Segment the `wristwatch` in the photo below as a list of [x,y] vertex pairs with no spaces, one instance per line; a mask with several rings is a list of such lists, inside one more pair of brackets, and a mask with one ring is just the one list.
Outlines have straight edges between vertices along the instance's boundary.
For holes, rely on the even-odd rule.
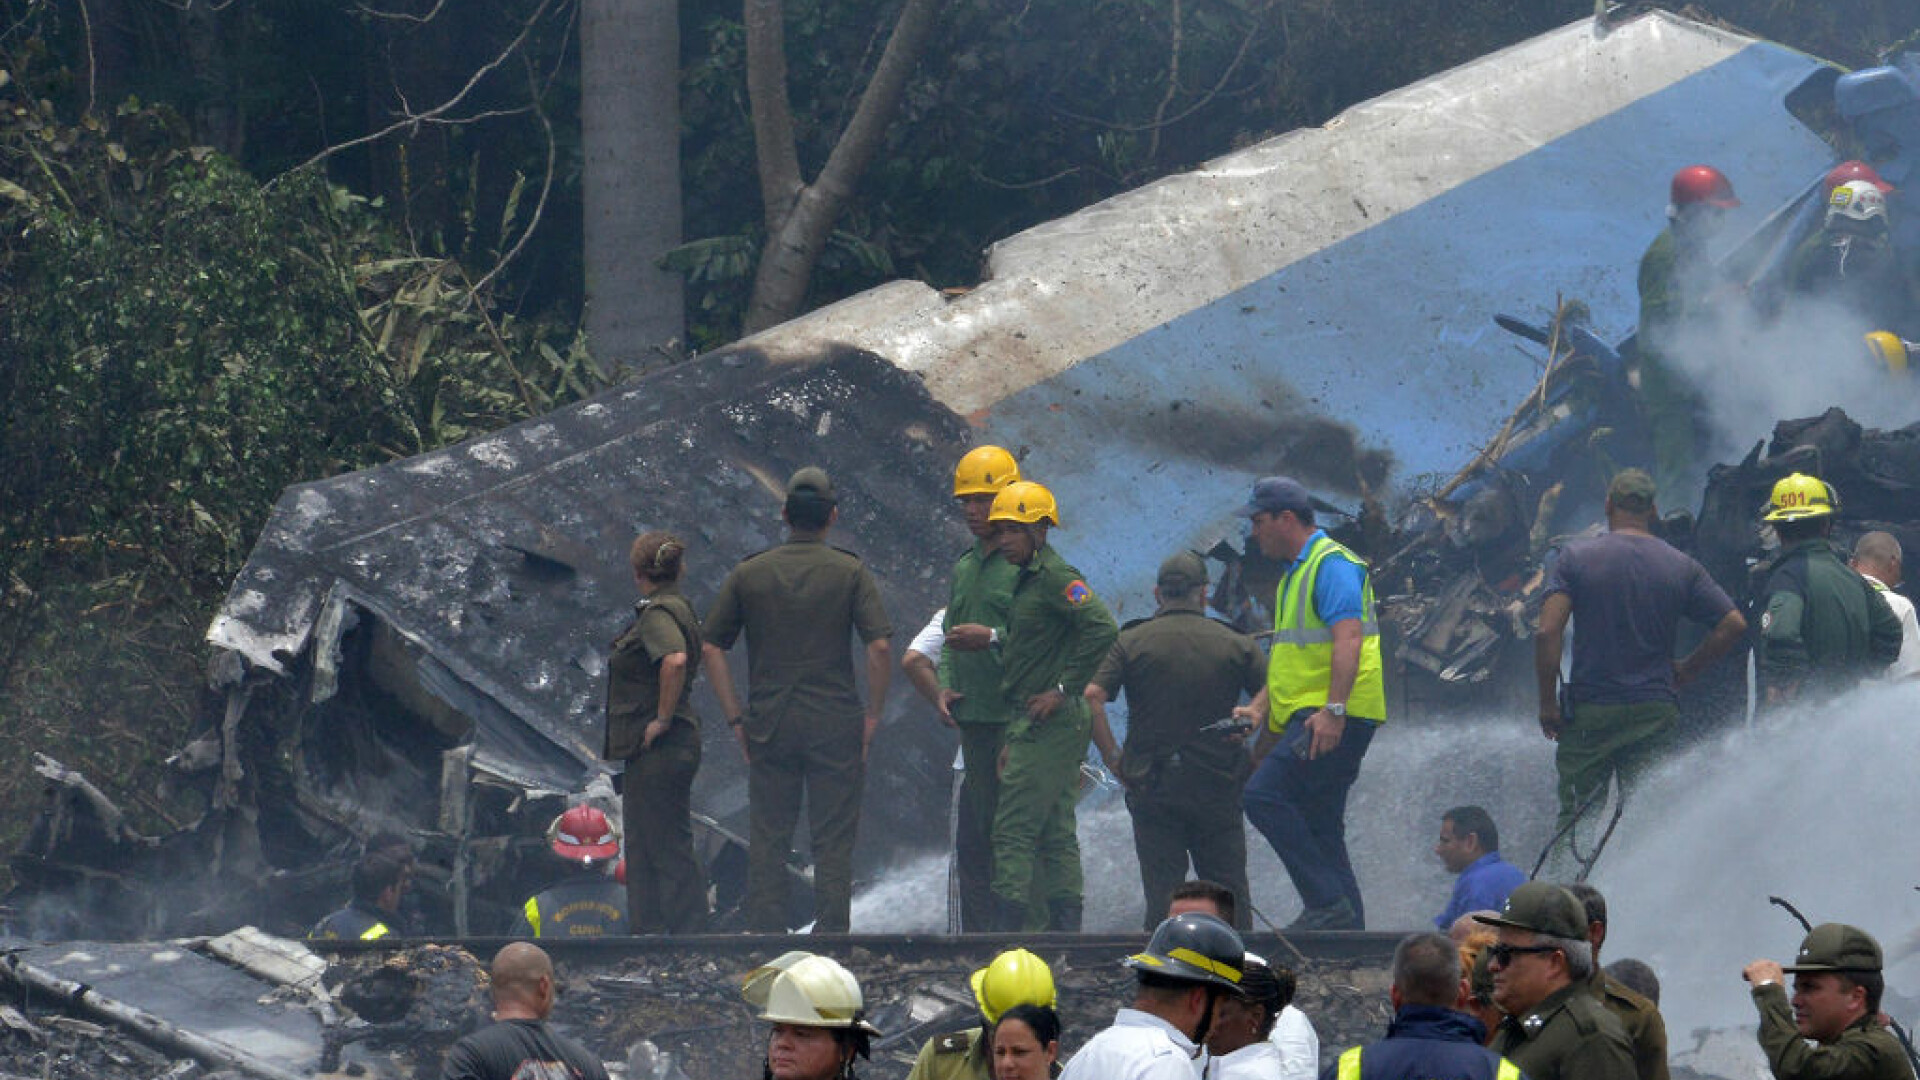
[[1324,706],[1325,711],[1336,717],[1344,719],[1347,714],[1347,705],[1343,703],[1328,702]]

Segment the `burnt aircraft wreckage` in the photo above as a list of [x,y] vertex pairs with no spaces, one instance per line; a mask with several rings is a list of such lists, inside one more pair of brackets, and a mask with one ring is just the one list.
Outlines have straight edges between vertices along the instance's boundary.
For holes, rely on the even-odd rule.
[[[1594,522],[1607,468],[1637,462],[1644,442],[1631,381],[1635,262],[1660,225],[1665,179],[1678,166],[1710,158],[1741,185],[1743,243],[1724,254],[1764,281],[1814,219],[1812,186],[1837,155],[1803,120],[1839,106],[1891,181],[1920,185],[1920,62],[1847,75],[1795,52],[1657,12],[1556,31],[997,244],[981,285],[959,297],[897,282],[537,420],[406,461],[288,489],[207,636],[214,649],[205,731],[174,757],[184,782],[205,788],[209,811],[191,827],[164,838],[134,835],[101,787],[46,760],[50,807],[14,864],[13,931],[24,939],[164,939],[251,926],[294,937],[345,896],[347,867],[369,836],[400,831],[419,848],[423,923],[438,935],[497,935],[545,877],[543,829],[571,801],[613,798],[599,750],[605,650],[633,600],[625,547],[638,530],[669,527],[691,540],[687,593],[704,600],[736,559],[780,540],[778,491],[796,466],[825,465],[843,494],[840,534],[879,576],[896,633],[911,633],[943,601],[947,568],[966,540],[948,500],[951,463],[976,440],[1007,445],[1060,496],[1065,526],[1056,539],[1123,619],[1146,614],[1158,560],[1184,546],[1218,558],[1216,608],[1256,626],[1276,569],[1247,554],[1231,515],[1256,477],[1282,471],[1308,481],[1379,570],[1398,715],[1420,723],[1521,699],[1543,547]],[[1835,415],[1780,424],[1767,446],[1714,473],[1697,514],[1674,529],[1736,593],[1758,548],[1752,513],[1774,477],[1816,459],[1846,495],[1847,528],[1891,526],[1915,547],[1920,430],[1877,431]],[[890,700],[870,767],[857,871],[868,884],[945,843],[952,740],[902,685]],[[420,988],[459,978],[452,961],[418,961],[429,974],[381,977],[378,956],[336,964],[361,991],[302,1000],[320,1026],[292,1034],[277,1067],[299,1075],[379,1038],[328,1034],[343,1010],[390,1034],[421,1028]],[[672,1026],[623,1024],[617,1000],[673,977],[718,985],[778,948],[710,939],[678,943],[648,968],[565,953],[571,971],[603,992],[573,1018],[619,1043]],[[723,725],[708,724],[697,802],[722,931],[740,889],[745,771]],[[936,939],[866,939],[862,954],[915,975],[877,985],[908,1028],[907,997],[957,988],[986,947]],[[121,959],[16,941],[15,966],[107,993],[101,968],[151,966],[155,945]],[[1326,1000],[1361,1019],[1322,1026],[1331,1046],[1367,1034],[1365,1003]],[[806,864],[795,856],[794,927],[807,922]],[[908,927],[937,931],[947,914],[931,899]],[[198,949],[179,968],[234,964]],[[682,1053],[703,1041],[682,1031],[661,1041]],[[158,998],[151,981],[125,990],[127,1001]]]

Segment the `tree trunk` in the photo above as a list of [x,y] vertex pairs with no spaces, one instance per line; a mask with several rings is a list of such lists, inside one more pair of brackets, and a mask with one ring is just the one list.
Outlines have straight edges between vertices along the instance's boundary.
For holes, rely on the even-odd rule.
[[836,221],[875,154],[904,95],[907,80],[922,53],[939,10],[936,0],[907,0],[854,115],[813,184],[801,182],[787,94],[782,25],[782,0],[746,0],[746,30],[749,91],[768,237],[758,265],[743,331],[751,335],[797,315],[805,300],[811,276]]
[[646,370],[667,346],[684,338],[683,282],[678,274],[658,268],[658,259],[681,242],[678,7],[675,0],[584,0],[580,15],[582,136],[584,148],[583,201],[586,322],[590,346],[605,371],[619,364]]

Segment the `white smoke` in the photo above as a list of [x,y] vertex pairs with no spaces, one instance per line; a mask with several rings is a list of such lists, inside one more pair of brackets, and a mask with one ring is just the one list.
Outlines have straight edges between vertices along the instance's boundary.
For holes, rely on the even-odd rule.
[[1776,421],[1817,416],[1836,405],[1866,427],[1901,427],[1913,420],[1920,393],[1920,379],[1892,374],[1871,357],[1862,337],[1869,330],[1898,328],[1871,326],[1860,314],[1831,299],[1789,296],[1776,315],[1764,315],[1738,297],[1714,304],[1668,334],[1661,354],[1696,387],[1705,408],[1706,450],[1688,490],[1698,492],[1709,464],[1742,460],[1757,441],[1768,438]]
[[[1625,811],[1590,880],[1608,897],[1611,925],[1604,961],[1635,957],[1651,964],[1663,982],[1662,1007],[1678,1053],[1696,1028],[1752,1025],[1753,1011],[1739,970],[1754,957],[1790,958],[1803,932],[1768,896],[1788,898],[1814,921],[1854,922],[1878,936],[1889,956],[1887,1009],[1902,1022],[1920,1019],[1920,868],[1911,855],[1920,802],[1913,772],[1920,755],[1920,682],[1895,687],[1879,684],[1762,718],[1677,756],[1652,774]],[[1528,871],[1551,834],[1555,810],[1552,750],[1530,715],[1390,724],[1375,738],[1349,803],[1348,831],[1372,930],[1423,930],[1445,903],[1453,882],[1431,851],[1442,811],[1459,804],[1481,804],[1495,816],[1507,858]],[[1088,932],[1136,932],[1144,914],[1128,815],[1118,799],[1104,794],[1083,805],[1079,818]],[[877,932],[939,932],[945,928],[946,860],[943,853],[911,861],[855,897],[854,929]],[[1298,897],[1264,839],[1248,829],[1249,867],[1255,907],[1282,926],[1300,911]]]

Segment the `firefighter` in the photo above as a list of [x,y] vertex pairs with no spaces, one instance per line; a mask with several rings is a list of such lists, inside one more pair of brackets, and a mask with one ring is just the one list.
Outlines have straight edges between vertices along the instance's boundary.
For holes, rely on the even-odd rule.
[[830,958],[799,951],[790,952],[749,973],[742,985],[742,997],[760,1011],[758,1019],[771,1023],[764,1069],[769,1080],[855,1080],[854,1059],[870,1057],[871,1039],[881,1034],[866,1018],[863,995],[857,980],[846,968]]
[[1154,932],[1145,951],[1122,962],[1134,972],[1136,983],[1133,1007],[1120,1009],[1113,1025],[1092,1037],[1069,1061],[1060,1080],[1193,1080],[1198,1044],[1210,1028],[1220,999],[1240,992],[1245,954],[1243,940],[1229,925],[1214,916],[1192,913],[1165,919]]
[[390,851],[370,851],[356,863],[352,872],[352,898],[347,906],[325,917],[307,934],[310,939],[331,940],[342,939],[375,940],[395,934],[403,896],[409,884],[411,861],[399,857]]
[[1916,297],[1904,267],[1894,249],[1885,195],[1874,182],[1862,179],[1838,184],[1829,195],[1823,225],[1796,249],[1790,267],[1790,279],[1798,298],[1826,301],[1857,327],[1856,334],[1882,328],[1910,334],[1914,331]]
[[567,878],[527,900],[509,935],[519,937],[597,937],[629,934],[626,887],[612,878],[609,873],[620,852],[620,838],[604,812],[588,804],[571,808],[555,819],[548,831],[550,851],[570,866]]
[[987,1034],[1009,1009],[1022,1005],[1042,1006],[1050,1010],[1057,1006],[1057,995],[1050,968],[1040,957],[1022,947],[1000,952],[987,966],[972,973],[971,984],[981,1023],[965,1029],[933,1037],[923,1045],[907,1080],[988,1080],[993,1070]]
[[1082,881],[1075,817],[1078,782],[1090,735],[1090,715],[1079,691],[1088,684],[1119,633],[1110,613],[1077,572],[1048,543],[1048,527],[1061,524],[1053,494],[1039,484],[1020,480],[1000,490],[988,518],[999,526],[994,539],[1002,557],[1019,568],[1004,635],[1001,695],[1014,718],[1007,731],[993,833],[995,929],[1015,932],[1025,927],[1029,895],[1046,902],[1046,928],[1077,933],[1082,919]]
[[1795,472],[1775,483],[1763,520],[1776,532],[1782,547],[1770,564],[1761,619],[1759,668],[1769,704],[1782,704],[1813,693],[1829,694],[1849,688],[1864,678],[1881,673],[1899,658],[1902,638],[1899,620],[1880,593],[1848,566],[1829,538],[1839,498],[1832,486],[1815,477]]
[[1638,331],[1639,385],[1652,443],[1654,471],[1662,501],[1681,506],[1688,501],[1699,443],[1697,414],[1701,406],[1697,388],[1675,365],[1674,358],[1686,345],[1679,339],[1712,308],[1723,303],[1731,290],[1707,249],[1723,228],[1726,212],[1741,205],[1727,176],[1713,166],[1695,165],[1680,169],[1671,177],[1666,227],[1643,254],[1637,274],[1640,303]]
[[954,470],[953,496],[975,541],[953,566],[938,669],[940,715],[959,732],[964,770],[955,843],[962,930],[989,930],[992,916],[993,853],[991,838],[1000,785],[996,767],[1014,711],[999,690],[1004,673],[1001,643],[1020,570],[1000,554],[992,539],[997,528],[989,519],[996,494],[1022,477],[1012,454],[998,446],[979,446],[964,454]]

